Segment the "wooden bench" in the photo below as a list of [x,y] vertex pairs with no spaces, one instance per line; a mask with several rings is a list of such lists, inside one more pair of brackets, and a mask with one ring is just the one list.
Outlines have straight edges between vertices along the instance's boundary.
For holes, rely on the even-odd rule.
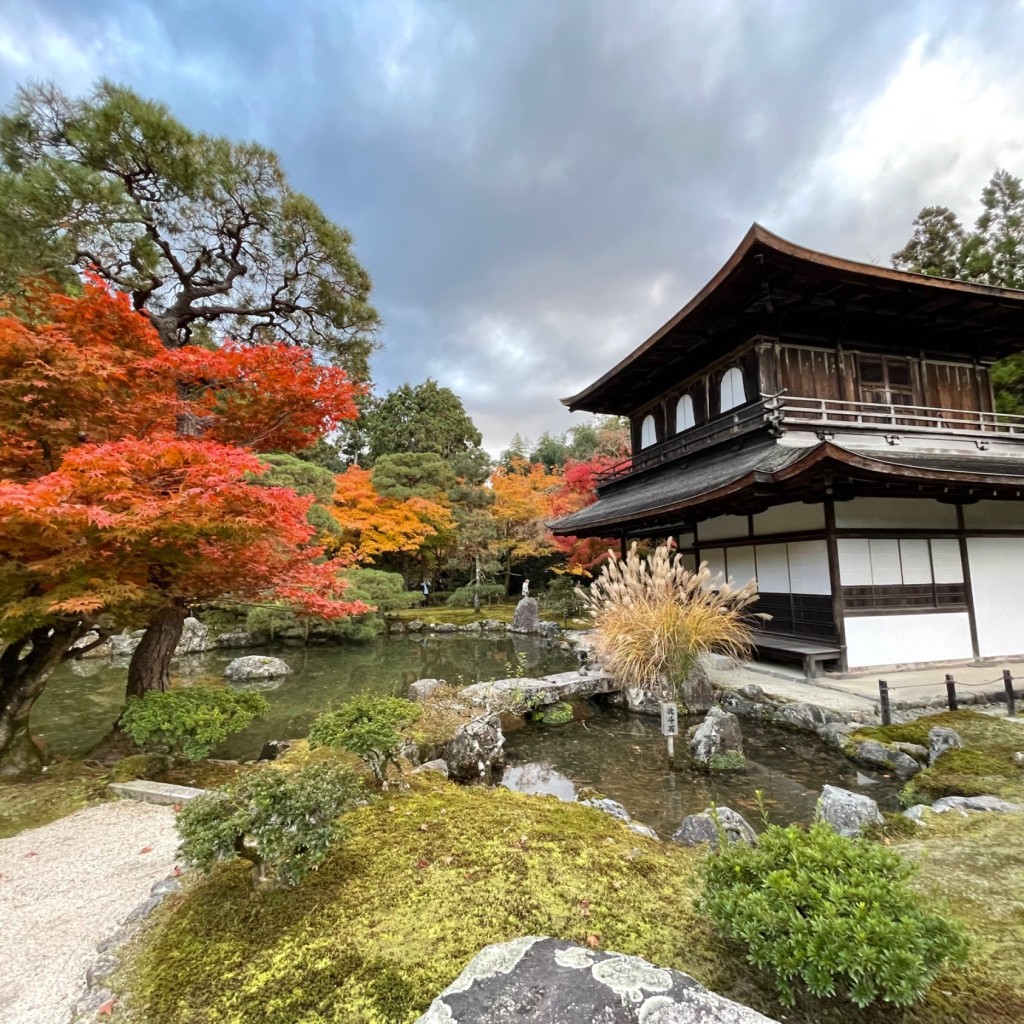
[[784,659],[793,659],[801,662],[806,678],[814,678],[820,675],[824,662],[841,660],[842,652],[840,647],[825,640],[817,641],[789,634],[778,633],[762,630],[753,630],[753,642],[755,651],[780,656]]

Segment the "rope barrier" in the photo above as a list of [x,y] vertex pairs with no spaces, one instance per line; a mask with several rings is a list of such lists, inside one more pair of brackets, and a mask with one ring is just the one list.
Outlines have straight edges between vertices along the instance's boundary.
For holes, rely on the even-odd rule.
[[[990,687],[1001,682],[1003,685],[1008,717],[1016,714],[1016,695],[1013,678],[1009,670],[1002,670],[1001,676],[991,680],[972,683],[958,682],[949,672],[945,676],[944,683],[947,693],[947,705],[951,711],[957,711],[959,707],[956,689],[958,685],[964,690],[975,690],[981,687]],[[883,725],[890,725],[892,720],[891,713],[890,694],[895,691],[927,687],[932,688],[935,684],[928,683],[920,684],[907,684],[890,687],[886,680],[880,679],[878,683],[879,689],[879,707]]]

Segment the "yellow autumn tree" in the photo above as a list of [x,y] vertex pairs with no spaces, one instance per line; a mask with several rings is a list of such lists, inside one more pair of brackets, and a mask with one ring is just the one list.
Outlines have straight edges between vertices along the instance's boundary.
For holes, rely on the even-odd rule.
[[374,489],[371,471],[351,465],[346,471],[335,478],[334,502],[331,512],[342,531],[338,547],[362,563],[371,563],[381,555],[392,553],[416,554],[427,541],[441,532],[451,530],[455,524],[451,509],[437,501],[422,497],[414,496],[403,499],[382,496]]
[[559,550],[546,523],[552,516],[552,500],[563,482],[560,475],[548,471],[542,463],[529,464],[525,459],[513,459],[508,466],[499,466],[490,478],[495,500],[490,510],[496,525],[497,537],[491,543],[491,550],[505,562],[506,589],[510,583],[512,563],[516,559],[536,556]]

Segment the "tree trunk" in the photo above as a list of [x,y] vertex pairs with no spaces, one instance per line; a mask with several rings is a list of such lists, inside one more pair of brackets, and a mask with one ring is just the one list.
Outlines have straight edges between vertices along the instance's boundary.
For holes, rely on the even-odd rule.
[[84,624],[75,622],[58,622],[53,628],[41,627],[9,645],[0,656],[0,777],[39,771],[43,762],[42,752],[34,742],[29,731],[29,718],[32,706],[41,693],[51,673],[63,660],[71,646],[84,630]]
[[148,623],[143,637],[133,653],[128,672],[126,697],[142,697],[151,692],[162,692],[168,690],[170,679],[169,666],[182,634],[184,621],[188,614],[187,610],[183,605],[175,604],[157,610]]

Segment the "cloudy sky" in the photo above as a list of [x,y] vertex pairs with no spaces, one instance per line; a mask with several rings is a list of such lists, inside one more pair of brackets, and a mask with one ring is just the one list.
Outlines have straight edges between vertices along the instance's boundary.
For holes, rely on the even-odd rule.
[[945,203],[973,221],[979,192],[997,166],[1024,173],[1024,0],[736,0],[276,0],[91,0],[0,0],[0,101],[27,79],[51,79],[76,94],[104,75],[164,102],[192,128],[263,142],[278,151],[293,182],[354,233],[359,257],[375,279],[375,302],[386,320],[374,371],[379,391],[432,376],[459,393],[495,453],[515,431],[531,437],[576,423],[557,402],[596,378],[668,318],[719,268],[754,219],[789,239],[847,257],[882,263],[908,238],[912,218],[924,204]]

